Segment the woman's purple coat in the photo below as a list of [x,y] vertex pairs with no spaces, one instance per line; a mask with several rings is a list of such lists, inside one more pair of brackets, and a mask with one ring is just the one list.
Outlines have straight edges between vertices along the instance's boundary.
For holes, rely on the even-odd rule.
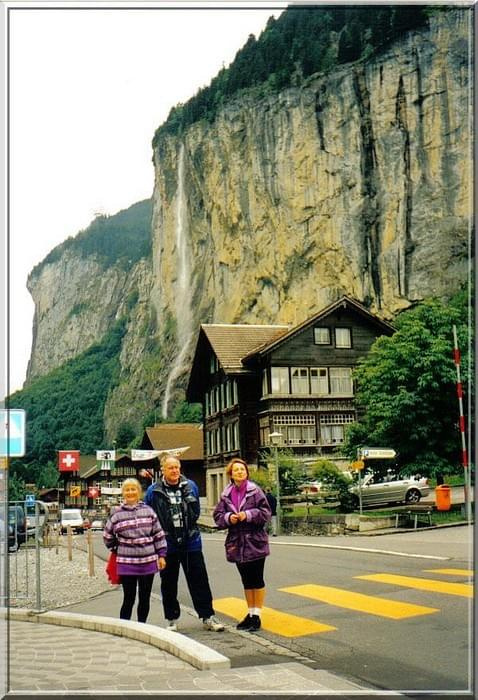
[[[213,513],[214,520],[219,529],[229,529],[225,540],[226,558],[229,562],[242,563],[262,558],[269,554],[269,542],[265,526],[271,517],[271,512],[265,495],[259,487],[248,480],[245,495],[237,509],[232,502],[231,493],[234,485],[230,484],[225,488]],[[246,520],[230,525],[230,515],[243,510],[246,514]]]

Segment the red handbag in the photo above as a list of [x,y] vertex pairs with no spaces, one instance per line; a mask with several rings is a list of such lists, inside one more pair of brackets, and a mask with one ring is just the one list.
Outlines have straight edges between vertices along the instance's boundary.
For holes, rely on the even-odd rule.
[[116,552],[111,552],[108,559],[105,570],[108,578],[111,584],[115,585],[120,584],[121,578],[118,574],[117,565],[117,556]]

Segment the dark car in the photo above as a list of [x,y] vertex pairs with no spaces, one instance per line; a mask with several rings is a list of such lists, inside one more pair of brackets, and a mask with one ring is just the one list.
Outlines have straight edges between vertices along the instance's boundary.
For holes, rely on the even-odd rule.
[[25,512],[22,506],[18,504],[8,506],[8,547],[10,551],[17,551],[20,545],[26,542],[27,534],[27,524]]

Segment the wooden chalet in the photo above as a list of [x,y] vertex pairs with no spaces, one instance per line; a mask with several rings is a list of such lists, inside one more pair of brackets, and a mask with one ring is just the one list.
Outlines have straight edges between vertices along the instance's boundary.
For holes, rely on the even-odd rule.
[[[186,423],[182,424],[163,423],[150,427],[146,427],[144,433],[140,449],[151,450],[157,450],[174,449],[182,447],[190,447],[180,457],[182,473],[197,483],[200,495],[204,496],[206,492],[206,481],[204,460],[203,433],[203,425],[199,423]],[[159,459],[155,468],[155,476],[159,476]]]
[[308,462],[332,454],[343,441],[345,428],[356,420],[352,371],[360,358],[367,354],[373,342],[380,335],[392,335],[395,328],[371,313],[357,301],[345,296],[295,327],[280,326],[201,324],[186,393],[187,401],[202,403],[204,419],[204,436],[208,505],[216,503],[224,483],[224,467],[233,456],[242,456],[250,465],[258,465],[261,450],[270,446],[269,436],[273,431],[282,434],[281,444]]

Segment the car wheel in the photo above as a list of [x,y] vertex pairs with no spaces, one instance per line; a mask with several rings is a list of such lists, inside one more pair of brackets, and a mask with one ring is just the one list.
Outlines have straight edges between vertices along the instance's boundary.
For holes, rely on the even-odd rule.
[[420,492],[416,489],[411,489],[407,492],[405,500],[407,504],[414,504],[419,503],[421,496]]

